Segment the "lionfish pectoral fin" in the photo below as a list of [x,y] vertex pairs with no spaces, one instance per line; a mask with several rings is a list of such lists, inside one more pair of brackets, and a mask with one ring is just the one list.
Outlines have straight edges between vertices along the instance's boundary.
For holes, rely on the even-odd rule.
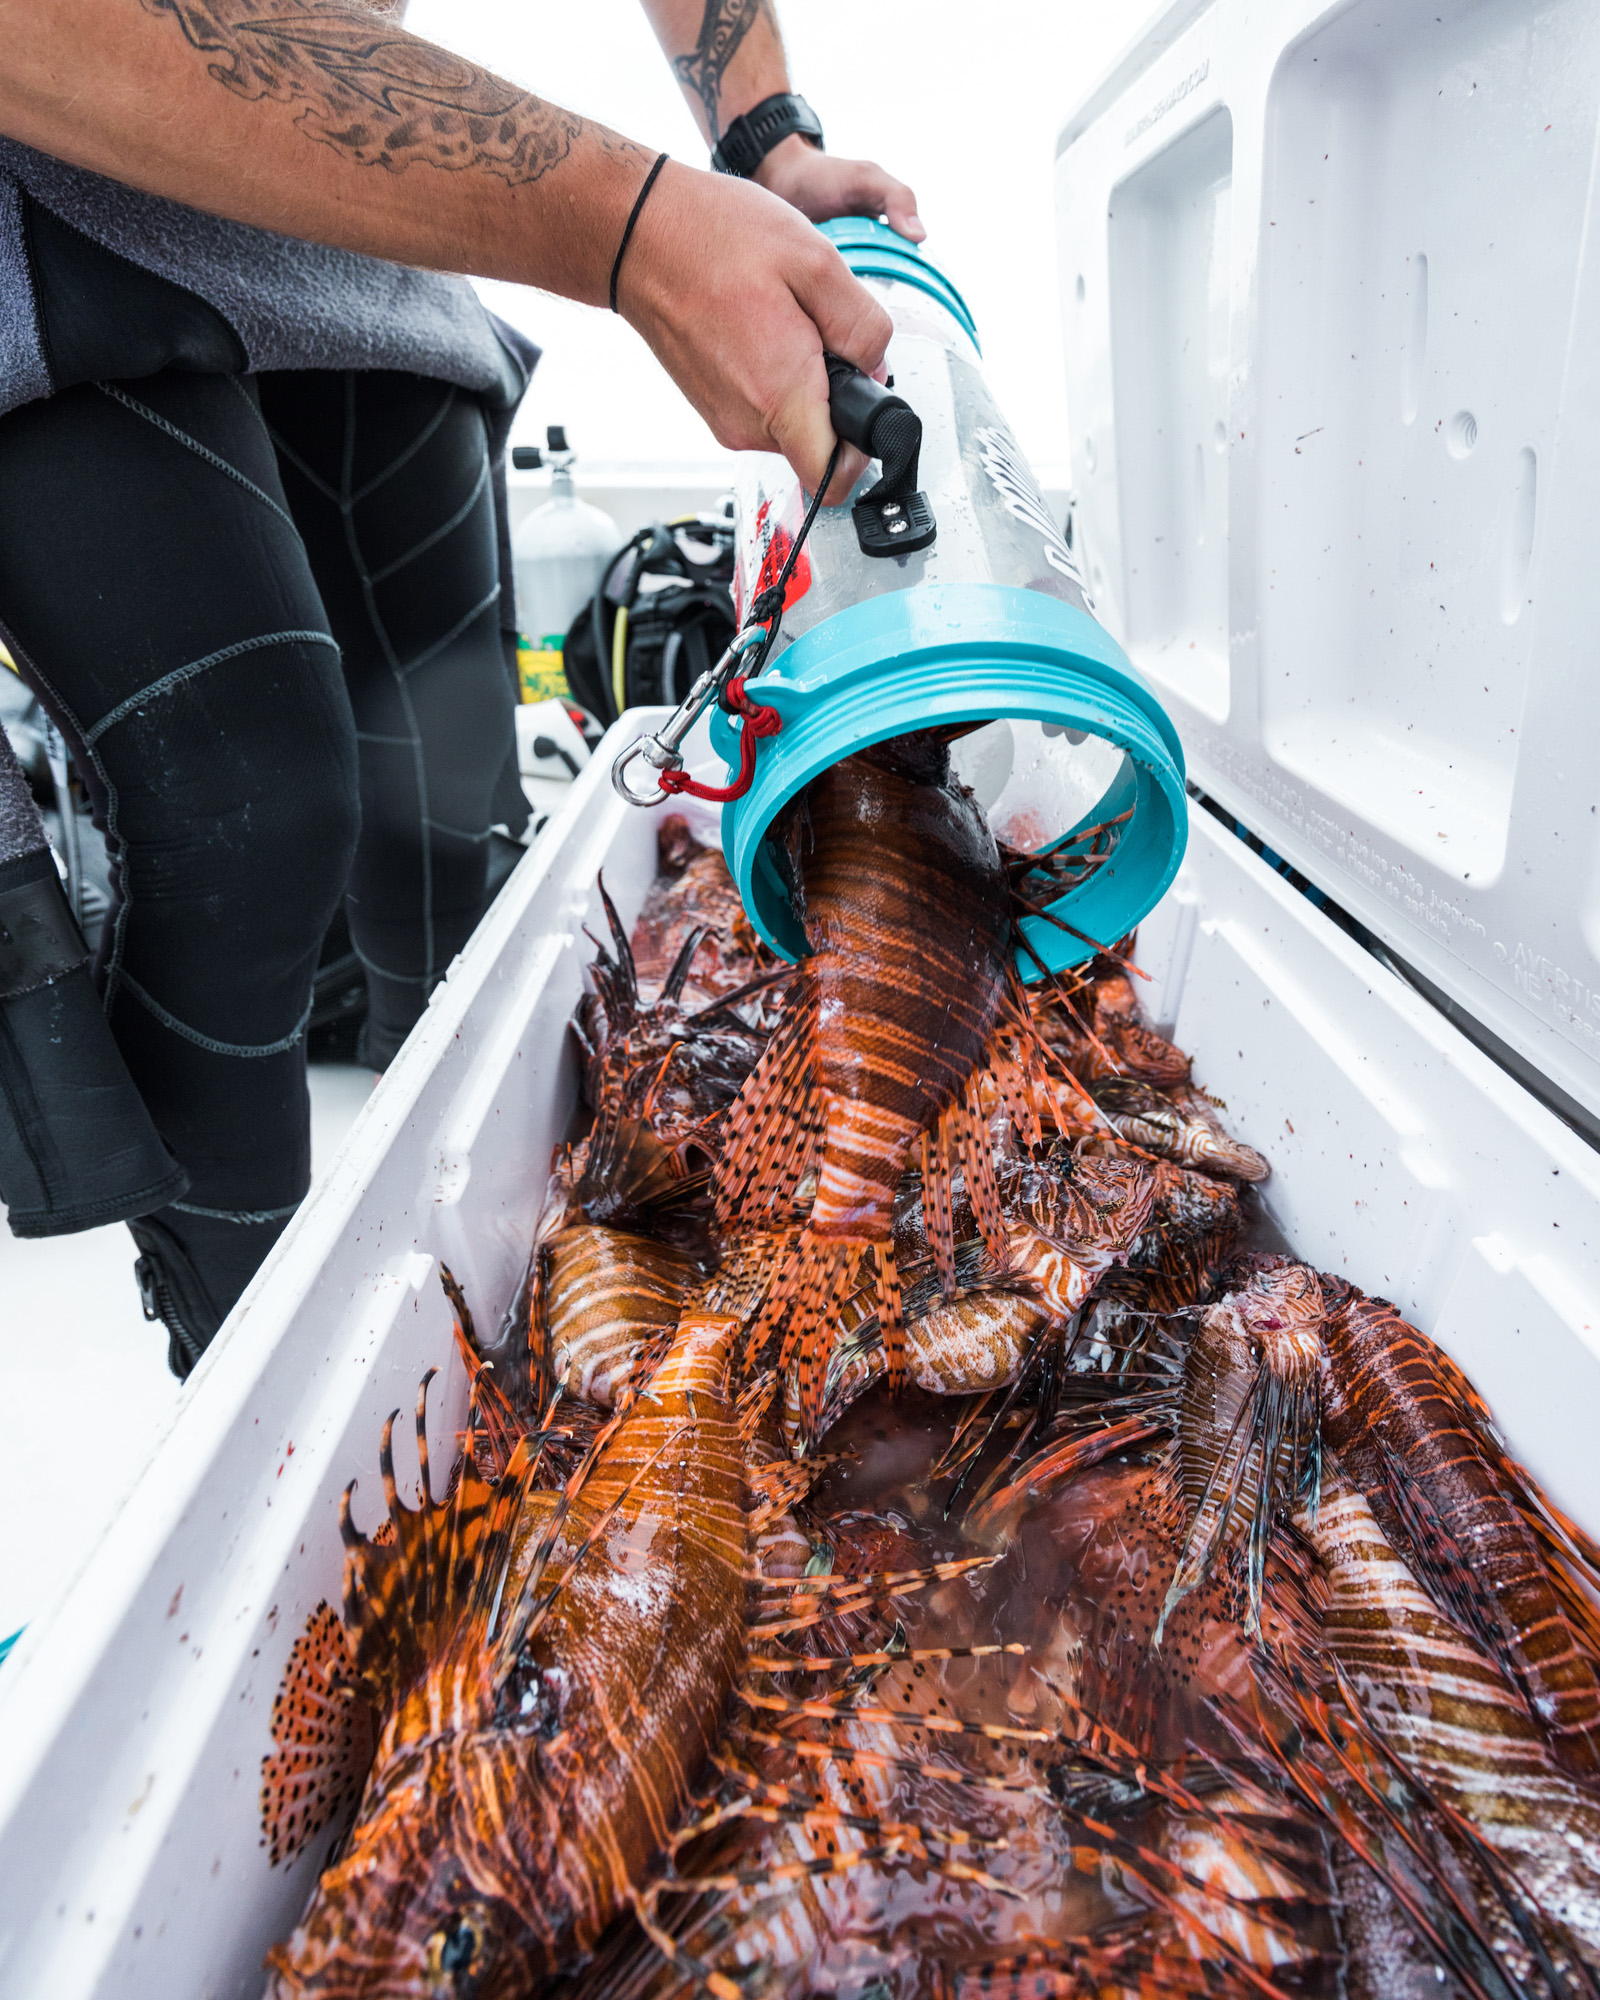
[[1008,1117],[1013,1133],[1025,1146],[1036,1147],[1043,1144],[1044,1132],[1038,1109],[1038,1099],[1048,1099],[1048,1081],[1043,1072],[1043,1065],[1034,1061],[1031,1051],[1022,1059],[1010,1052],[1001,1036],[997,1033],[987,1057],[988,1074],[992,1077],[1000,1105]]
[[920,1142],[924,1224],[926,1236],[932,1249],[941,1288],[946,1298],[954,1298],[957,1287],[950,1151],[944,1140],[942,1118],[938,1129],[923,1134]]
[[769,1369],[755,1376],[740,1393],[735,1406],[734,1417],[742,1449],[748,1450],[769,1410],[777,1391],[780,1378],[777,1369]]
[[[1261,1457],[1265,1371],[1259,1367],[1239,1406],[1230,1431],[1214,1461],[1180,1551],[1178,1562],[1151,1641],[1153,1649],[1160,1645],[1168,1619],[1181,1601],[1209,1576],[1227,1540],[1249,1470]],[[1264,1479],[1258,1483],[1257,1509],[1263,1504]],[[1256,1604],[1252,1602],[1250,1617],[1255,1618]]]
[[998,1527],[1007,1511],[1020,1500],[1039,1497],[1118,1452],[1132,1448],[1161,1435],[1166,1426],[1165,1414],[1129,1416],[1053,1447],[1028,1462],[1017,1480],[981,1497],[967,1517],[968,1530],[981,1540]]
[[[1413,1479],[1403,1465],[1384,1452],[1386,1478],[1383,1493],[1369,1497],[1382,1524],[1392,1520],[1403,1532],[1396,1538],[1400,1552],[1418,1582],[1442,1612],[1475,1638],[1520,1692],[1540,1725],[1553,1755],[1573,1777],[1592,1783],[1600,1771],[1600,1728],[1591,1720],[1563,1727],[1548,1681],[1529,1657],[1523,1635],[1507,1617],[1484,1575],[1432,1502],[1423,1482]],[[1594,1662],[1568,1627],[1576,1651],[1594,1676]],[[1565,1612],[1559,1590],[1552,1597],[1562,1616]]]
[[885,1354],[890,1388],[896,1395],[904,1388],[907,1374],[907,1347],[903,1298],[892,1241],[878,1243],[874,1250],[879,1328]]
[[469,1454],[462,1457],[460,1476],[445,1501],[434,1501],[429,1486],[424,1425],[426,1380],[418,1400],[419,1457],[422,1475],[419,1506],[413,1508],[400,1498],[393,1468],[391,1417],[379,1456],[389,1505],[386,1535],[364,1536],[350,1522],[348,1490],[340,1524],[346,1540],[343,1611],[352,1665],[376,1703],[381,1704],[427,1669],[447,1647],[469,1609],[476,1574],[497,1503],[532,1457],[527,1439],[515,1446],[504,1479],[492,1486]]
[[761,1533],[773,1521],[806,1497],[820,1474],[851,1455],[834,1453],[808,1457],[802,1460],[778,1460],[762,1466],[750,1475],[748,1483],[753,1504],[748,1529],[752,1535]]
[[292,1860],[318,1832],[357,1805],[376,1743],[373,1712],[354,1676],[344,1628],[326,1600],[316,1607],[293,1646],[271,1713],[272,1752],[262,1759],[260,1801],[263,1845],[268,1848],[272,1866]]
[[693,1177],[678,1148],[669,1148],[656,1134],[649,1117],[649,1092],[658,1080],[658,1069],[653,1068],[642,1094],[629,1085],[602,1102],[590,1132],[583,1173],[573,1191],[586,1216],[602,1198],[605,1205],[592,1219],[610,1220],[626,1210],[644,1211],[683,1201],[692,1190],[689,1185]]
[[1260,1474],[1249,1526],[1248,1609],[1243,1631],[1250,1639],[1259,1635],[1266,1560],[1273,1520],[1279,1505],[1291,1506],[1302,1499],[1314,1520],[1320,1493],[1320,1412],[1314,1377],[1310,1388],[1269,1370],[1263,1380],[1255,1431],[1259,1441]]
[[779,1232],[745,1230],[727,1247],[713,1276],[706,1281],[699,1294],[699,1305],[706,1311],[747,1322],[762,1308],[787,1246]]
[[980,1236],[996,1270],[1004,1269],[1009,1259],[1009,1246],[1003,1210],[994,1169],[991,1132],[981,1107],[981,1079],[977,1072],[969,1079],[963,1096],[940,1120],[939,1135],[949,1157],[951,1151],[957,1156]]
[[716,1213],[721,1228],[779,1205],[787,1200],[821,1148],[823,1119],[817,1072],[816,994],[803,979],[790,999],[780,1024],[726,1115],[722,1153],[716,1172]]
[[808,1443],[820,1436],[826,1406],[828,1369],[837,1329],[829,1323],[829,1308],[850,1288],[864,1245],[816,1238],[808,1227],[802,1234],[786,1267],[779,1273],[763,1311],[763,1319],[787,1306],[788,1320],[780,1350],[779,1371],[793,1365],[797,1371],[802,1435]]
[[[1415,1933],[1474,2000],[1509,2000],[1527,1990],[1508,1976],[1454,1857],[1435,1854],[1436,1840],[1417,1837],[1425,1822],[1432,1833],[1464,1835],[1481,1867],[1488,1852],[1459,1815],[1445,1813],[1410,1769],[1400,1765],[1350,1696],[1342,1675],[1337,1678],[1345,1699],[1335,1714],[1328,1701],[1310,1692],[1297,1672],[1268,1654],[1257,1654],[1254,1715],[1247,1724],[1241,1710],[1217,1711],[1219,1720],[1241,1750],[1264,1771],[1272,1773],[1340,1838],[1392,1895]],[[1330,1754],[1327,1764],[1307,1752],[1314,1746]],[[1498,1876],[1492,1864],[1488,1870],[1492,1889]]]

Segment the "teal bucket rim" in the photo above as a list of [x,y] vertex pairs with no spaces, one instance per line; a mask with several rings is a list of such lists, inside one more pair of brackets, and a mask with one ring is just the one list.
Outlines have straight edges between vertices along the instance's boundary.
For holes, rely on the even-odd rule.
[[[1086,612],[1041,593],[998,584],[970,583],[888,593],[845,608],[795,641],[748,691],[751,700],[777,709],[784,727],[758,747],[755,779],[747,796],[723,808],[723,847],[746,909],[765,942],[791,962],[806,951],[768,833],[775,818],[808,781],[853,752],[921,725],[1002,717],[1057,722],[1109,739],[1124,752],[1123,765],[1090,813],[1055,838],[1052,845],[1131,804],[1134,812],[1111,860],[1089,880],[1048,904],[1051,914],[1086,935],[1077,941],[1046,918],[1023,918],[1017,969],[1028,982],[1058,971],[1083,962],[1136,926],[1167,890],[1181,863],[1188,832],[1183,751],[1169,716],[1124,666],[1120,649]],[[739,731],[733,719],[719,713],[712,724],[713,745],[735,771],[739,762]]]
[[885,223],[861,217],[834,218],[817,226],[833,242],[854,275],[908,284],[936,300],[953,315],[980,355],[982,351],[974,317],[959,290],[938,265]]

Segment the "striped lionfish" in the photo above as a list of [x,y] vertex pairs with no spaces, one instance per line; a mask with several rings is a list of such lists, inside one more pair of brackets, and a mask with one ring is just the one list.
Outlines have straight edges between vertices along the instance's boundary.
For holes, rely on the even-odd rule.
[[[1286,1257],[1235,1256],[1263,1159],[1228,1136],[1181,1052],[1141,1021],[1119,952],[1027,999],[1009,971],[1012,867],[926,737],[861,760],[810,790],[786,834],[812,958],[788,974],[739,939],[698,939],[694,896],[660,897],[648,930],[659,995],[648,1007],[618,919],[583,1021],[594,1129],[560,1156],[535,1252],[522,1335],[486,1367],[458,1305],[472,1390],[465,1452],[443,1502],[432,1498],[419,1400],[420,1507],[401,1503],[385,1432],[386,1529],[366,1539],[349,1522],[344,1619],[323,1607],[298,1643],[277,1709],[263,1801],[275,1860],[357,1807],[300,1926],[271,1956],[275,1995],[497,2000],[546,1991],[612,2000],[917,1990],[953,1996],[1435,1991],[1441,1979],[1482,2000],[1593,1992],[1600,1963],[1600,1806],[1595,1781],[1600,1554],[1512,1461],[1460,1371],[1391,1308]],[[914,828],[905,853],[880,836],[852,882],[868,829]],[[669,871],[718,887],[718,870],[699,855]]]

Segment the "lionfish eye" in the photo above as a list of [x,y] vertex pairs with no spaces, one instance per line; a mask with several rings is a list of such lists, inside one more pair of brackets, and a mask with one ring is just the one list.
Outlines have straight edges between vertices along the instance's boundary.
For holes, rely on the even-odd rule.
[[477,1968],[483,1953],[485,1934],[483,1923],[474,1915],[458,1914],[429,1936],[426,1947],[426,1964],[429,1974],[435,1978],[448,1977],[453,1983],[462,1975],[469,1975]]

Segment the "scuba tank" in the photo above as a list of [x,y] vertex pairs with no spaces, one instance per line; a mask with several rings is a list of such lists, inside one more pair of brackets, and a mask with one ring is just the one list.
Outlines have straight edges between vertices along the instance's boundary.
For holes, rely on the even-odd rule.
[[603,572],[622,539],[610,515],[577,497],[572,470],[576,455],[569,447],[563,426],[549,426],[545,452],[535,447],[514,447],[513,464],[524,471],[547,463],[552,471],[551,497],[524,517],[512,540],[513,571],[519,631],[518,667],[522,701],[536,701],[564,696],[563,641],[575,617],[596,593]]
[[[845,505],[821,511],[780,456],[743,453],[737,473],[736,639],[665,727],[622,753],[612,775],[619,793],[641,806],[681,792],[723,803],[722,847],[755,928],[787,960],[805,951],[772,825],[788,801],[823,770],[870,744],[926,727],[950,730],[952,769],[976,794],[999,841],[1052,862],[1034,881],[1047,914],[1023,918],[1017,970],[1031,980],[1082,962],[1129,933],[1170,885],[1183,855],[1187,827],[1183,754],[1173,725],[1097,619],[1080,569],[983,377],[976,327],[956,288],[914,247],[881,223],[847,218],[822,228],[893,317],[889,387],[828,356],[833,430],[877,461]],[[708,784],[684,771],[681,745],[696,721],[709,711],[711,742],[728,766],[725,785]],[[639,791],[639,763],[658,776],[655,792]]]

